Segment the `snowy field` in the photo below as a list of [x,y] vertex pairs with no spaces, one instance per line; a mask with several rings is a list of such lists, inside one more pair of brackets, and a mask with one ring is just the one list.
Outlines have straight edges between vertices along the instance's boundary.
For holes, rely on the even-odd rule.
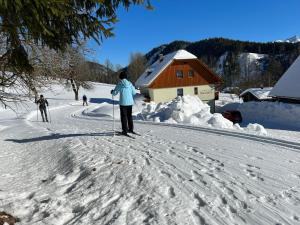
[[[103,224],[107,225],[132,224],[166,224],[199,225],[248,224],[285,225],[300,224],[300,143],[259,135],[235,129],[224,129],[211,126],[195,126],[184,123],[162,123],[145,121],[135,122],[135,130],[141,134],[134,139],[112,135],[112,101],[110,97],[111,86],[97,84],[93,90],[83,92],[94,102],[87,107],[81,106],[81,102],[74,102],[72,92],[63,91],[57,84],[52,87],[54,92],[44,92],[49,101],[52,123],[37,122],[36,106],[31,102],[17,108],[18,116],[4,109],[0,109],[0,211],[4,211],[21,219],[20,224],[51,225],[78,224]],[[134,109],[138,119],[141,104]],[[115,127],[120,131],[120,124],[118,120]]]

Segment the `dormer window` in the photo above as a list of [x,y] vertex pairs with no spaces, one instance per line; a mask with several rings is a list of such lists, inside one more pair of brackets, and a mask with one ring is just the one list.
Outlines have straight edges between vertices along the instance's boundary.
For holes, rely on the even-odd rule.
[[181,70],[176,70],[176,77],[179,78],[183,78],[183,71]]
[[189,70],[188,73],[188,77],[191,77],[189,78],[194,77],[194,70]]
[[147,78],[150,74],[151,76],[152,70],[153,69],[147,69],[146,72],[146,76]]

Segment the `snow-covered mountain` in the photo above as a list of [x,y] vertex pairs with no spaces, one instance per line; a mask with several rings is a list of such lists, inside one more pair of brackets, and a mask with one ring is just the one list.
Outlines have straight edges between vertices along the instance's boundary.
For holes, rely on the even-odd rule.
[[300,37],[296,35],[295,36],[288,38],[284,40],[276,40],[276,42],[281,42],[292,43],[296,43],[300,42]]

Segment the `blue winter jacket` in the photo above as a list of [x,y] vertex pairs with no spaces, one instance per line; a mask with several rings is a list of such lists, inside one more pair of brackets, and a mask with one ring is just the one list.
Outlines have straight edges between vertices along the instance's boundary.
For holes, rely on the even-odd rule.
[[134,102],[133,97],[136,93],[135,89],[131,82],[126,79],[122,79],[116,86],[112,93],[114,96],[120,93],[120,97],[119,104],[122,106],[129,106],[134,104]]

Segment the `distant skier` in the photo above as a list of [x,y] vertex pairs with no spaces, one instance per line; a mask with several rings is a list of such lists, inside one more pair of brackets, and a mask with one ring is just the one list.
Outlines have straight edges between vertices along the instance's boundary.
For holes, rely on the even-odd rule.
[[47,113],[46,106],[47,104],[47,108],[49,106],[48,102],[44,97],[43,95],[40,95],[40,97],[37,101],[36,103],[39,104],[39,110],[40,110],[43,121],[44,123],[45,121],[48,122]]
[[131,82],[127,80],[127,75],[125,71],[121,71],[119,75],[120,82],[119,80],[119,82],[116,86],[114,90],[111,90],[111,94],[114,96],[120,93],[120,98],[119,102],[120,108],[120,112],[122,128],[122,133],[123,135],[127,135],[128,131],[130,133],[136,134],[134,131],[132,115],[132,107],[134,103],[134,102],[133,98],[136,93],[135,89]]
[[83,98],[83,107],[84,105],[88,106],[87,99],[87,97],[84,93],[82,100]]

